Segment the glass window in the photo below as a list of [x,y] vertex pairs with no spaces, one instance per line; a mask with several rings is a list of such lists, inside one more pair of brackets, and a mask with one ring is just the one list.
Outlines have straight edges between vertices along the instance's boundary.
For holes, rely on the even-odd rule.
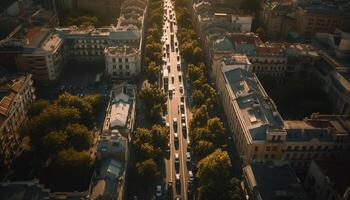
[[129,69],[129,65],[127,65],[124,67],[128,70]]
[[124,68],[123,67],[122,65],[119,65],[119,68],[120,70]]
[[270,151],[270,147],[268,147],[270,146],[266,147],[266,151]]
[[122,58],[119,58],[118,61],[121,62],[122,62]]

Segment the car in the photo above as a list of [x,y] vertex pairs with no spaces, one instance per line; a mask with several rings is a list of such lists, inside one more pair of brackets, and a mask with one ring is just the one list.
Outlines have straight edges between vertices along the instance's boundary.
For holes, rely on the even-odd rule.
[[166,127],[168,127],[169,129],[170,126],[168,122],[166,123]]
[[189,152],[186,152],[186,160],[188,163],[191,162],[191,157]]
[[177,153],[176,152],[174,156],[175,160],[175,162],[177,165],[180,161],[179,160],[179,154]]
[[193,182],[194,178],[193,173],[190,169],[188,172],[189,180],[191,182]]
[[174,85],[172,89],[173,90],[174,94],[176,89]]
[[176,173],[175,178],[176,176],[176,185],[178,185],[179,187],[180,183],[180,174]]
[[184,101],[184,97],[185,96],[181,95],[180,99],[183,104]]
[[181,84],[179,88],[181,94],[182,92],[183,94],[183,86]]
[[183,112],[184,110],[184,103],[182,101],[180,104],[181,111]]
[[161,124],[164,125],[166,124],[166,117],[162,116],[161,120]]
[[187,152],[190,152],[191,150],[190,142],[191,141],[187,140],[187,144],[188,142],[187,147]]
[[171,67],[171,65],[169,63],[167,66],[168,71],[170,71]]
[[178,54],[177,59],[177,61],[180,61],[180,56]]
[[177,118],[173,118],[173,126],[176,126],[177,124]]
[[181,114],[181,119],[184,124],[185,122],[185,114]]
[[177,70],[180,71],[181,70],[181,66],[180,63],[177,63]]
[[182,75],[180,74],[178,75],[179,81],[180,83],[182,80]]
[[186,128],[186,123],[183,122],[182,124],[182,128],[185,132]]
[[171,78],[173,84],[174,82],[174,75],[172,73]]
[[156,188],[156,197],[161,197],[162,195],[162,190],[161,185],[157,185]]

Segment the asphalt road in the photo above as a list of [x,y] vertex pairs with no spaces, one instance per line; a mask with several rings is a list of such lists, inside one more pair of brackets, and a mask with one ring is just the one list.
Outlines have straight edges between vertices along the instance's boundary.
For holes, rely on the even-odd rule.
[[[186,90],[184,87],[184,82],[183,75],[185,72],[183,65],[179,69],[177,65],[182,64],[180,54],[178,48],[178,42],[176,36],[177,26],[173,24],[172,31],[171,28],[170,21],[176,22],[175,13],[173,6],[170,0],[165,0],[164,5],[165,9],[163,21],[164,20],[163,38],[164,44],[163,48],[166,55],[162,58],[167,61],[163,66],[163,70],[168,70],[169,72],[168,86],[169,90],[173,90],[173,94],[169,96],[167,104],[168,108],[166,119],[170,127],[170,155],[168,159],[166,159],[166,183],[172,183],[172,188],[168,189],[172,191],[172,199],[181,199],[185,200],[188,199],[188,172],[187,151],[187,146],[189,142],[189,138],[187,134],[189,118],[188,117],[189,110],[186,105],[186,100],[182,100],[184,104],[184,109],[180,109],[181,99],[181,95],[186,99]],[[175,163],[175,155],[178,155],[179,161]],[[185,114],[185,121],[182,120],[181,114]],[[175,176],[179,176],[180,180],[178,183]],[[184,134],[183,127],[183,123],[186,125]],[[166,44],[169,44],[169,50],[168,52]],[[173,33],[174,37],[173,42],[171,39]],[[178,121],[175,125],[174,118]],[[180,86],[182,86],[182,90],[180,92]],[[177,134],[177,139],[175,139],[175,134]],[[171,43],[173,43],[173,48],[171,47]],[[168,69],[168,65],[170,65],[170,70]]]

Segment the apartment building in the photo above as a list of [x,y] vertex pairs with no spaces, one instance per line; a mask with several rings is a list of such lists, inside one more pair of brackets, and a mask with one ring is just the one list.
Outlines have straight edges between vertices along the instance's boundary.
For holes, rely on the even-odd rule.
[[336,5],[330,4],[317,4],[315,5],[309,5],[302,7],[298,7],[296,11],[297,31],[301,36],[305,36],[309,37],[314,36],[315,33],[320,32],[332,33],[338,28],[342,28],[344,24],[345,18],[345,13],[341,8]]
[[350,175],[349,171],[350,163],[345,161],[314,161],[314,159],[311,163],[306,177],[304,183],[305,188],[311,199],[324,200],[350,200],[350,181],[349,179]]
[[346,115],[324,115],[314,114],[309,118],[299,121],[283,120],[274,102],[267,94],[256,75],[245,68],[241,67],[241,63],[231,59],[230,65],[222,64],[217,72],[217,86],[227,119],[229,127],[232,130],[237,149],[241,157],[243,165],[247,165],[250,160],[290,160],[293,167],[306,167],[310,159],[330,159],[341,156],[346,158],[350,157],[349,117]]
[[266,36],[269,37],[287,36],[290,30],[291,31],[295,31],[296,25],[296,20],[294,12],[294,6],[291,2],[287,2],[271,0],[266,0],[261,5],[261,12],[260,16],[261,20],[265,26],[266,32]]
[[0,92],[1,96],[0,107],[0,150],[1,158],[5,165],[10,165],[16,153],[21,142],[21,139],[19,135],[19,129],[27,119],[27,112],[30,104],[35,98],[32,77],[32,75],[28,74],[27,75],[23,75],[8,81],[2,82],[0,85]]
[[140,73],[141,65],[140,55],[140,51],[138,51],[138,48],[126,47],[111,47],[106,49],[105,50],[105,57],[106,69],[106,73],[110,75],[112,79],[130,78]]

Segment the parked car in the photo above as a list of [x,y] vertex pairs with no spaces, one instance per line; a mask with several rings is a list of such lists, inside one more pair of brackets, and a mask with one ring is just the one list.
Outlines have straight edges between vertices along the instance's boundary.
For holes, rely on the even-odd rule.
[[162,195],[162,190],[161,185],[157,185],[156,188],[156,197],[161,197]]

